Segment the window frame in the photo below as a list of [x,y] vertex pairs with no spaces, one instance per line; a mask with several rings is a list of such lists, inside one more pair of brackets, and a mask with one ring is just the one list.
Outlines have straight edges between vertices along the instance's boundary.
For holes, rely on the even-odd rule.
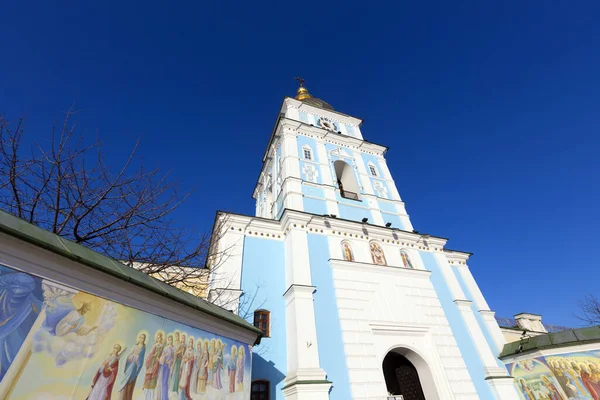
[[379,177],[378,172],[378,171],[375,165],[371,163],[368,164],[369,171],[371,176],[375,177]]
[[[307,145],[304,145],[302,148],[303,152],[302,152],[304,161],[305,160],[312,161],[314,161],[314,159],[313,152],[311,147]],[[308,156],[307,158],[307,154],[308,152]]]
[[[263,309],[259,309],[254,311],[253,325],[257,328],[263,332],[264,337],[270,337],[270,311]],[[261,322],[265,322],[266,326],[264,330],[259,326],[261,326]],[[265,321],[260,321],[260,316],[266,316],[266,317]]]
[[[264,384],[266,387],[266,400],[270,400],[270,381],[263,379],[256,379],[258,380],[251,381],[250,394],[250,399],[252,400],[253,398],[253,393],[252,389],[255,383],[256,384]],[[261,394],[264,392],[259,392],[256,394]]]

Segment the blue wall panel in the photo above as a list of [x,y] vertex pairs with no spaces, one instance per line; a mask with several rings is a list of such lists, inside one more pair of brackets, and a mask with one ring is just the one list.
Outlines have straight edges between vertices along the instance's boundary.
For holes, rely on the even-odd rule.
[[334,285],[333,280],[333,271],[328,261],[330,257],[327,236],[308,234],[309,257],[312,283],[316,288],[314,299],[315,319],[321,367],[326,371],[328,380],[332,381],[332,389],[330,393],[330,400],[346,400],[351,399],[350,386],[345,354],[343,344]]
[[250,304],[246,306],[247,310],[241,310],[240,314],[252,323],[254,309],[267,309],[271,312],[270,327],[271,338],[263,338],[260,345],[254,347],[252,362],[252,380],[263,379],[271,381],[271,399],[284,399],[281,391],[286,373],[286,361],[285,302],[282,296],[285,291],[285,270],[284,243],[280,241],[249,237],[245,237],[242,266],[242,288],[244,292],[244,299],[248,302],[254,299]]
[[302,186],[302,191],[304,195],[303,199],[303,203],[304,211],[307,212],[319,215],[327,214],[327,210],[324,193],[324,188],[316,187],[306,184],[302,185]]
[[419,252],[427,270],[431,270],[431,280],[445,314],[449,322],[453,334],[472,380],[480,399],[487,400],[487,399],[494,400],[496,398],[492,389],[485,380],[484,367],[468,329],[466,324],[457,306],[453,301],[453,297],[436,260],[433,254],[425,252]]

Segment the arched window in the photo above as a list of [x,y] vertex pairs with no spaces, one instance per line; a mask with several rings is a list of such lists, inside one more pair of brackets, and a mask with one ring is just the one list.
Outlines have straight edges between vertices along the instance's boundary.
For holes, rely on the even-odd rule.
[[340,160],[334,161],[334,167],[341,196],[349,199],[358,200],[359,189],[354,172],[352,167],[345,162]]
[[350,243],[347,241],[342,241],[341,244],[342,248],[342,252],[344,260],[349,261],[354,261],[354,258],[352,249]]
[[252,382],[251,387],[251,400],[269,400],[270,388],[270,382],[266,380],[257,380]]
[[256,310],[254,313],[254,326],[263,332],[264,337],[270,337],[270,312],[266,310]]
[[401,250],[401,256],[403,264],[405,268],[414,269],[414,268],[409,255],[406,250]]
[[376,241],[371,241],[370,244],[370,250],[372,258],[374,264],[380,265],[387,266],[387,264],[384,253],[379,243],[375,242]]
[[312,162],[313,158],[312,150],[309,145],[305,145],[302,149],[303,149],[303,158],[307,160],[311,160]]
[[373,176],[377,177],[378,175],[377,169],[373,163],[369,162],[368,166],[370,174]]

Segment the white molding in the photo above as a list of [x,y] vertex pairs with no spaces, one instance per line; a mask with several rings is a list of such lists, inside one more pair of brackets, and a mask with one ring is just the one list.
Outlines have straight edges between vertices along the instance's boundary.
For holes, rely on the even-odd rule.
[[360,271],[368,270],[379,273],[397,275],[402,275],[426,279],[429,280],[431,275],[431,271],[418,269],[414,269],[392,266],[386,266],[369,263],[354,262],[337,259],[330,259],[329,261],[332,267],[353,270],[362,270]]

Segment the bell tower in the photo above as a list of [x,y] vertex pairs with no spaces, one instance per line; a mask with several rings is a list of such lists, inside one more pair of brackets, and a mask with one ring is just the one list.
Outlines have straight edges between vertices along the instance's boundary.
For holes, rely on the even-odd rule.
[[262,159],[263,163],[253,194],[256,204],[255,216],[218,212],[215,227],[218,231],[211,250],[226,255],[211,272],[210,295],[214,302],[253,321],[266,335],[254,351],[252,375],[257,397],[281,400],[313,400],[386,399],[389,395],[432,400],[478,399],[511,400],[518,398],[513,380],[497,357],[506,341],[467,264],[472,253],[447,249],[448,238],[415,232],[386,162],[387,147],[363,139],[362,120],[335,110],[329,103],[312,95],[299,78],[299,85],[295,97],[284,98]]
[[300,83],[295,98],[285,97],[266,153],[263,159],[263,166],[253,196],[256,200],[256,216],[278,219],[285,208],[321,215],[334,215],[338,218],[359,221],[365,218],[372,224],[392,227],[402,230],[412,231],[412,225],[403,202],[388,168],[385,158],[387,147],[364,140],[361,130],[362,120],[337,111],[325,101],[312,96],[304,85],[304,79],[297,78]]

